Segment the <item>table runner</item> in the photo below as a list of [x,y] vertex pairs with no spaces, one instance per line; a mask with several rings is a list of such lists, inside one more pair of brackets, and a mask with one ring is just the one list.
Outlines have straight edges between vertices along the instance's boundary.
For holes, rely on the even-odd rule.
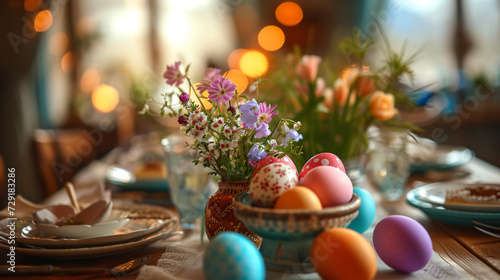
[[[160,258],[156,266],[146,266],[142,267],[136,280],[155,280],[159,279],[178,280],[194,279],[199,280],[206,279],[203,272],[203,253],[209,241],[205,237],[203,244],[200,240],[200,236],[199,231],[195,230],[190,236],[183,240],[173,243],[169,243],[164,253]],[[377,274],[375,279],[394,279],[417,280],[439,279],[444,280],[451,279],[469,279],[444,261],[437,253],[433,252],[431,259],[427,265],[421,270],[408,274],[395,271],[383,263],[377,255]],[[297,274],[292,271],[284,272],[278,272],[266,271],[266,279],[272,280],[276,279],[305,280],[322,279],[317,273]],[[363,235],[372,244],[372,240],[373,226]]]

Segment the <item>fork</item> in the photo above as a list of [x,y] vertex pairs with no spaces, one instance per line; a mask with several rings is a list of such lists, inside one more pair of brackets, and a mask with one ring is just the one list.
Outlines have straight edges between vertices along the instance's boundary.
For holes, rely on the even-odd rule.
[[[473,227],[484,233],[497,238],[500,238],[500,234],[493,232],[494,231],[496,231],[500,233],[500,227],[498,227],[486,224],[472,220],[472,222],[476,225]],[[492,229],[493,231],[491,231]]]

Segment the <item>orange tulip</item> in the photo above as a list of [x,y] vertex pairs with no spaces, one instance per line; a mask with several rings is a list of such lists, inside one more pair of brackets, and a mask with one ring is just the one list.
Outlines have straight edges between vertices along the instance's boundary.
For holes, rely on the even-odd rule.
[[361,70],[356,66],[352,66],[343,71],[342,76],[343,79],[347,84],[350,88],[355,81],[356,83],[355,87],[356,91],[356,94],[361,97],[365,97],[369,95],[376,90],[375,85],[375,81],[371,73],[366,66],[363,66]]
[[323,105],[327,108],[331,110],[333,109],[334,95],[333,89],[331,88],[326,88],[323,93],[324,98],[323,103]]
[[321,59],[319,56],[313,55],[304,55],[299,62],[296,67],[296,72],[302,80],[307,81],[313,81],[316,79],[318,71],[319,65],[321,63]]
[[[341,106],[345,105],[349,96],[349,88],[347,83],[346,83],[341,79],[337,79],[334,84],[334,99],[335,103]],[[349,99],[349,103],[350,105],[354,104],[355,100],[355,95],[353,94],[352,93]]]
[[398,113],[394,106],[394,96],[391,94],[387,94],[381,91],[376,91],[373,95],[370,100],[370,113],[377,119],[382,120],[386,120],[391,118]]
[[361,97],[365,97],[369,95],[374,91],[376,90],[374,78],[368,75],[361,74],[364,76],[360,76],[357,83],[356,87],[356,91],[357,95]]

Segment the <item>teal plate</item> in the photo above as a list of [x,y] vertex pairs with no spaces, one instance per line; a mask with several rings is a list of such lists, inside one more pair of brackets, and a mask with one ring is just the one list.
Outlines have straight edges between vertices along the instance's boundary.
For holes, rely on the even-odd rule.
[[126,191],[133,191],[156,192],[164,192],[169,190],[169,187],[166,178],[162,178],[140,179],[136,178],[127,168],[123,168],[116,166],[111,166],[106,173],[106,180],[111,183],[120,187],[121,190]]
[[441,206],[436,206],[430,203],[418,199],[417,193],[419,192],[419,188],[417,188],[412,190],[407,193],[406,198],[407,202],[412,206],[418,208],[431,218],[442,222],[451,224],[467,226],[474,226],[472,220],[491,225],[500,226],[500,213],[482,212],[474,212],[453,210],[447,209]]

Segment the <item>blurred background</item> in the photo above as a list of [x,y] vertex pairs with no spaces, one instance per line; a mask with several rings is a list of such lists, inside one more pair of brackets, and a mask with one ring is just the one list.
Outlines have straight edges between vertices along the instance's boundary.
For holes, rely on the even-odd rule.
[[[16,185],[18,193],[33,201],[39,201],[59,187],[93,159],[100,158],[118,145],[125,145],[133,135],[155,132],[164,133],[176,125],[162,119],[137,114],[143,105],[145,93],[155,96],[164,92],[166,86],[162,76],[166,65],[178,60],[192,64],[190,74],[193,80],[200,80],[208,66],[221,68],[236,83],[239,92],[244,92],[255,79],[255,73],[265,77],[287,53],[299,48],[303,54],[313,54],[328,58],[339,70],[350,63],[337,47],[339,40],[349,35],[352,27],[358,26],[365,35],[379,37],[377,22],[395,50],[406,46],[406,53],[419,53],[414,69],[416,85],[429,85],[428,90],[440,93],[426,110],[406,116],[424,129],[421,134],[441,144],[462,145],[472,149],[480,158],[500,167],[500,97],[498,89],[500,74],[500,0],[393,0],[379,1],[357,0],[349,1],[315,0],[311,1],[219,0],[7,0],[0,2],[0,85],[1,143],[0,152],[5,168],[16,168]],[[376,62],[383,54],[374,52],[369,59]]]

